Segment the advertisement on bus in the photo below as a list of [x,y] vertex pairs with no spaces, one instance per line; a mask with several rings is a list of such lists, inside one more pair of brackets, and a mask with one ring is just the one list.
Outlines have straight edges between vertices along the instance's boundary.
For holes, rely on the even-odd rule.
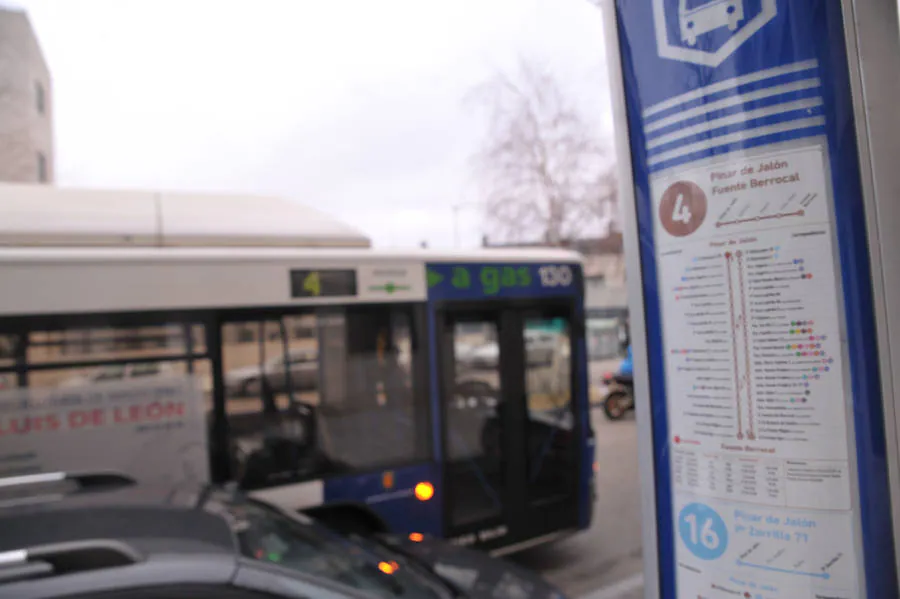
[[57,387],[16,388],[0,391],[0,478],[51,472],[79,473],[83,472],[121,474],[142,482],[176,485],[183,482],[205,482],[209,479],[203,395],[194,378],[185,376],[157,376],[129,381],[84,383],[79,381]]

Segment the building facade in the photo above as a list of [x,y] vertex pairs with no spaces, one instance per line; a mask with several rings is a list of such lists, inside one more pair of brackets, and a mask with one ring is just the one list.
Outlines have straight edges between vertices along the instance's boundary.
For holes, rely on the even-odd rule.
[[0,8],[0,182],[29,183],[42,183],[49,184],[54,182],[54,145],[51,76],[35,33],[25,11]]
[[[613,228],[604,237],[585,238],[561,243],[555,245],[580,252],[584,259],[585,304],[588,310],[599,310],[625,313],[627,308],[626,277],[622,233]],[[482,242],[482,247],[546,247],[550,244],[540,242],[528,243],[492,244],[485,237]]]
[[587,310],[604,310],[623,311],[627,309],[626,277],[622,233],[612,229],[607,236],[578,240],[568,245],[584,256],[585,299]]

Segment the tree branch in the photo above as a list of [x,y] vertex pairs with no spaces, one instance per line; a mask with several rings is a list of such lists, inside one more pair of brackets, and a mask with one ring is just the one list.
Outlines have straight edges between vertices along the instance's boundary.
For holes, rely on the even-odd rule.
[[549,70],[531,62],[520,59],[515,77],[501,72],[471,90],[464,101],[485,112],[488,119],[487,133],[478,152],[474,154],[471,161],[485,209],[485,217],[494,234],[513,242],[537,238],[556,244],[596,231],[599,236],[602,224],[615,216],[616,191],[615,174],[607,141],[596,135],[589,122],[566,96],[559,83]]

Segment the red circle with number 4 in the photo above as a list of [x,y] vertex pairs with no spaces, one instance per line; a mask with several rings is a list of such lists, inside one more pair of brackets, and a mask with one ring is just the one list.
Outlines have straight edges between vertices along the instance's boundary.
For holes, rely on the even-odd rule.
[[707,200],[704,192],[698,185],[689,181],[679,181],[669,186],[663,194],[659,209],[659,215],[663,228],[670,234],[677,237],[684,237],[694,232],[703,224],[707,211]]

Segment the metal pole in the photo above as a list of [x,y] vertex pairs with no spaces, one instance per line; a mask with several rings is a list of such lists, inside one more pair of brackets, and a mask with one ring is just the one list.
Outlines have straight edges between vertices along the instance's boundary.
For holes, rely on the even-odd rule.
[[[898,329],[897,307],[900,303],[900,270],[893,263],[899,247],[897,236],[892,233],[900,219],[900,213],[894,200],[900,192],[900,176],[892,166],[900,145],[897,134],[898,120],[894,102],[900,91],[900,83],[896,76],[898,64],[898,11],[896,3],[843,0],[845,32],[861,168],[861,181],[867,221],[867,236],[873,276],[871,281],[874,299],[884,422],[892,512],[894,545],[900,546],[900,413],[897,400],[900,375],[900,361],[891,332]],[[900,587],[900,551],[895,550],[895,578]]]
[[452,206],[453,212],[454,240],[455,247],[460,247],[459,219],[459,211],[464,208],[478,207],[481,204],[478,202],[460,202]]
[[[638,439],[651,441],[638,443],[637,449],[640,480],[640,496],[642,520],[642,536],[644,591],[644,599],[658,599],[661,595],[659,576],[659,552],[657,522],[657,507],[653,439],[653,412],[651,408],[649,365],[646,340],[647,330],[642,282],[637,213],[631,161],[631,143],[627,126],[616,126],[615,131],[617,160],[619,168],[618,196],[620,201],[626,273],[632,273],[626,279],[628,294],[629,331],[635,374],[634,378]],[[617,123],[626,123],[627,119],[617,16],[615,0],[599,0],[599,4],[602,10],[613,112]]]

